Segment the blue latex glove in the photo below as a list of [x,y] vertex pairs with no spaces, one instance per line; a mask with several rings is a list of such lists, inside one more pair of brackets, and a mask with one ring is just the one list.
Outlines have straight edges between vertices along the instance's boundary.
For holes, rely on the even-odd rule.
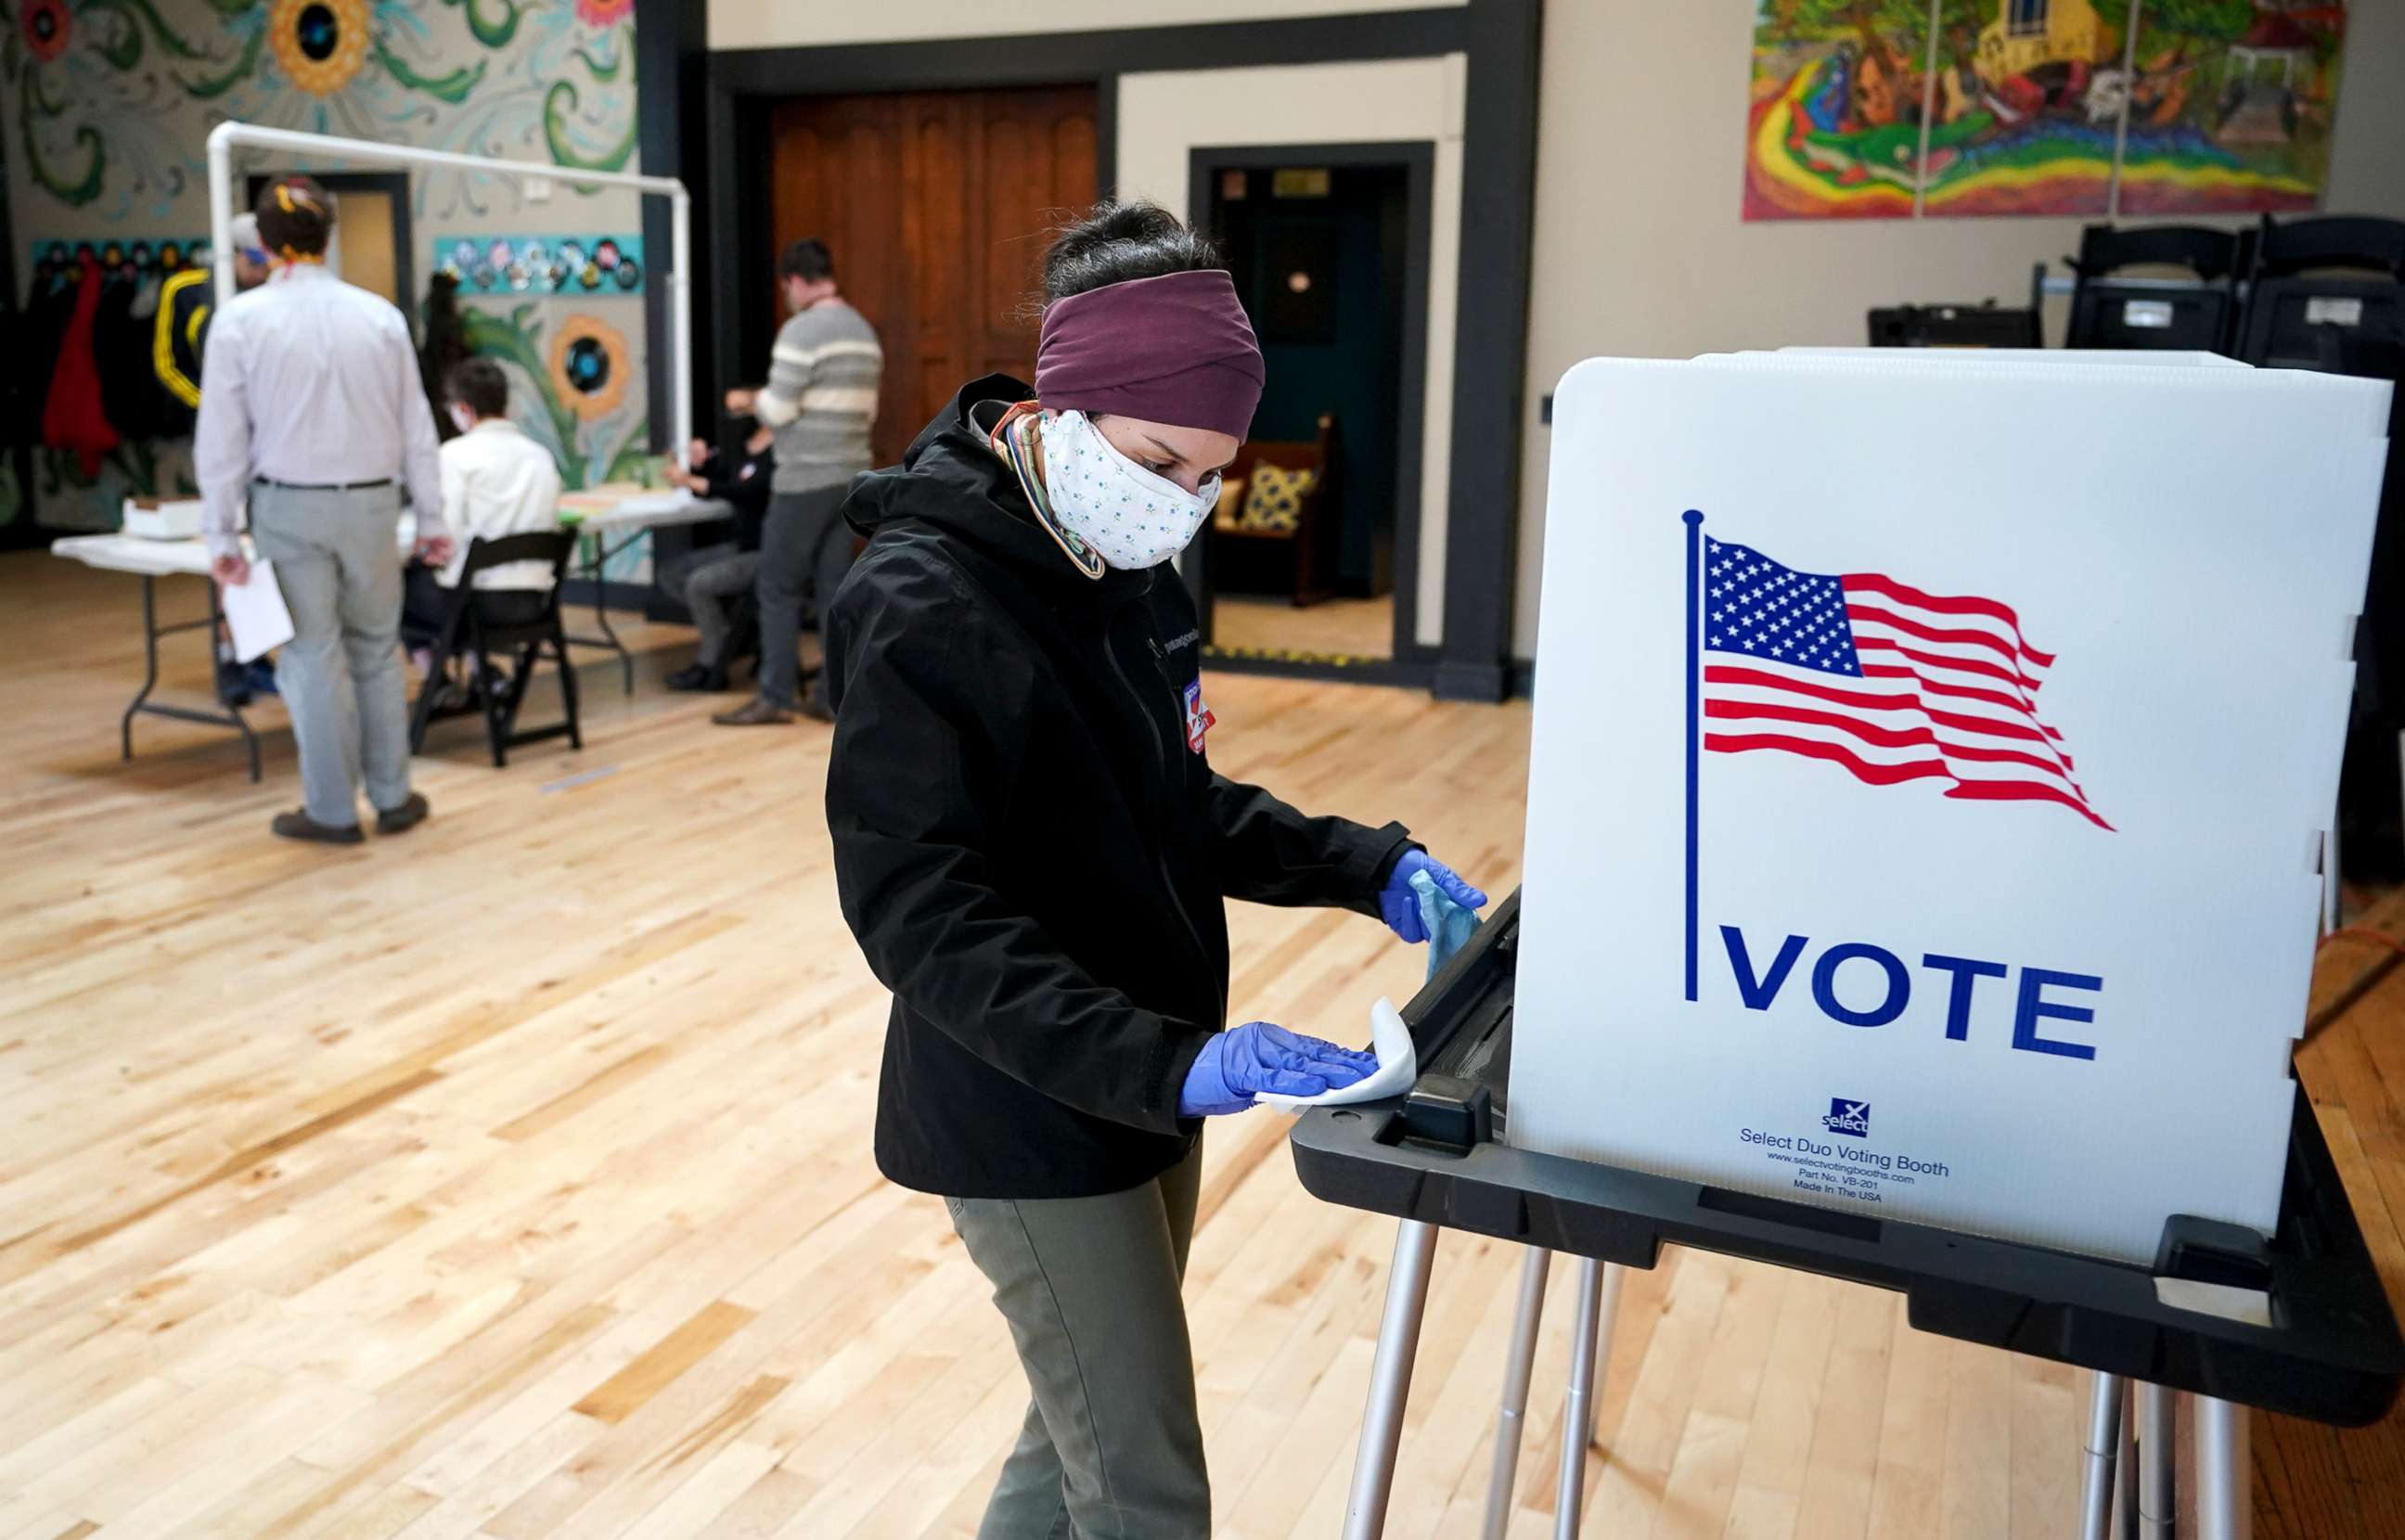
[[1357,1052],[1267,1023],[1254,1022],[1214,1035],[1192,1065],[1180,1094],[1179,1114],[1188,1118],[1242,1113],[1262,1093],[1303,1097],[1351,1085],[1376,1070],[1375,1054]]
[[1426,873],[1439,890],[1461,908],[1474,910],[1486,904],[1486,896],[1423,850],[1412,849],[1396,863],[1379,897],[1382,917],[1390,929],[1404,942],[1416,945],[1430,939],[1411,879],[1415,873]]
[[1481,923],[1475,912],[1458,903],[1438,887],[1429,872],[1423,870],[1413,874],[1409,883],[1417,902],[1422,926],[1428,938],[1428,977],[1433,978],[1460,948],[1473,937]]

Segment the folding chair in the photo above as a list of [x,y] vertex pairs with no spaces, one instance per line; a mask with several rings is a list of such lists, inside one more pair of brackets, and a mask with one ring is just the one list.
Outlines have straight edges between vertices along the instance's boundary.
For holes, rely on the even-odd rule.
[[[2231,231],[2191,226],[2157,226],[2124,229],[2100,224],[2084,229],[2079,257],[2069,260],[2076,278],[2065,343],[2070,348],[2158,349],[2222,352],[2231,347],[2241,280],[2251,260],[2254,231]],[[2192,276],[2182,279],[2124,277],[2124,270],[2144,266],[2183,268]]]
[[2276,223],[2266,216],[2256,243],[2251,284],[2236,357],[2257,365],[2312,369],[2322,367],[2324,335],[2334,329],[2370,343],[2405,343],[2405,221],[2356,217],[2320,217]]
[[[420,751],[431,721],[482,712],[495,767],[505,767],[508,749],[565,735],[574,748],[582,749],[576,676],[568,659],[559,609],[564,579],[576,542],[573,530],[519,534],[492,541],[480,538],[471,542],[442,630],[433,645],[427,676],[412,715],[412,750]],[[515,727],[535,667],[547,646],[557,670],[565,711],[564,721],[522,732]],[[471,581],[477,572],[518,562],[541,562],[554,569],[550,590],[477,590]],[[501,623],[487,612],[484,600],[523,595],[541,598],[541,613],[522,622]],[[452,661],[461,656],[473,661],[470,705],[441,706]],[[496,653],[510,659],[508,679],[502,679],[494,662]]]

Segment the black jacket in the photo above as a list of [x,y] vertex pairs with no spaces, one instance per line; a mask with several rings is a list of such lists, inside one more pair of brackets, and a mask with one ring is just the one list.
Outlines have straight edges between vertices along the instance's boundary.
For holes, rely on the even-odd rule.
[[919,437],[899,466],[855,481],[845,514],[869,540],[834,603],[824,643],[837,721],[826,798],[842,910],[873,971],[893,993],[875,1131],[879,1167],[897,1183],[947,1196],[1028,1198],[1100,1195],[1146,1182],[1184,1157],[1199,1126],[1177,1115],[1178,1091],[1209,1034],[1223,1027],[1230,964],[1222,899],[1340,906],[1375,917],[1377,888],[1410,843],[1405,830],[1304,816],[1260,790],[1214,775],[1188,722],[1198,686],[1196,614],[1171,567],[1083,577],[1036,521],[1015,478],[968,418],[973,406],[1033,394],[998,374],[969,385]]
[[763,523],[769,499],[774,466],[774,444],[733,461],[723,452],[705,461],[701,473],[706,484],[706,496],[727,503],[733,508],[738,550],[748,553],[760,549]]

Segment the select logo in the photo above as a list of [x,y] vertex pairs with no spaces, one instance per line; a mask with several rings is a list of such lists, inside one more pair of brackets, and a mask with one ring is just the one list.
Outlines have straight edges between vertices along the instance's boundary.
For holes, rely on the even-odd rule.
[[1869,1131],[1869,1104],[1865,1101],[1856,1101],[1839,1098],[1832,1098],[1828,1113],[1821,1121],[1828,1132],[1866,1139]]

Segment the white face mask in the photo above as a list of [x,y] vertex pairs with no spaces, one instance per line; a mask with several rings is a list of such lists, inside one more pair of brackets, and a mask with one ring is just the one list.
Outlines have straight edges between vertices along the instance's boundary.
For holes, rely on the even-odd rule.
[[471,429],[475,424],[475,418],[464,405],[454,404],[448,408],[451,419],[459,431],[464,434]]
[[1219,497],[1219,477],[1216,471],[1193,493],[1133,462],[1113,446],[1082,413],[1068,410],[1047,417],[1041,434],[1047,499],[1059,527],[1113,568],[1141,571],[1174,557],[1192,540]]

